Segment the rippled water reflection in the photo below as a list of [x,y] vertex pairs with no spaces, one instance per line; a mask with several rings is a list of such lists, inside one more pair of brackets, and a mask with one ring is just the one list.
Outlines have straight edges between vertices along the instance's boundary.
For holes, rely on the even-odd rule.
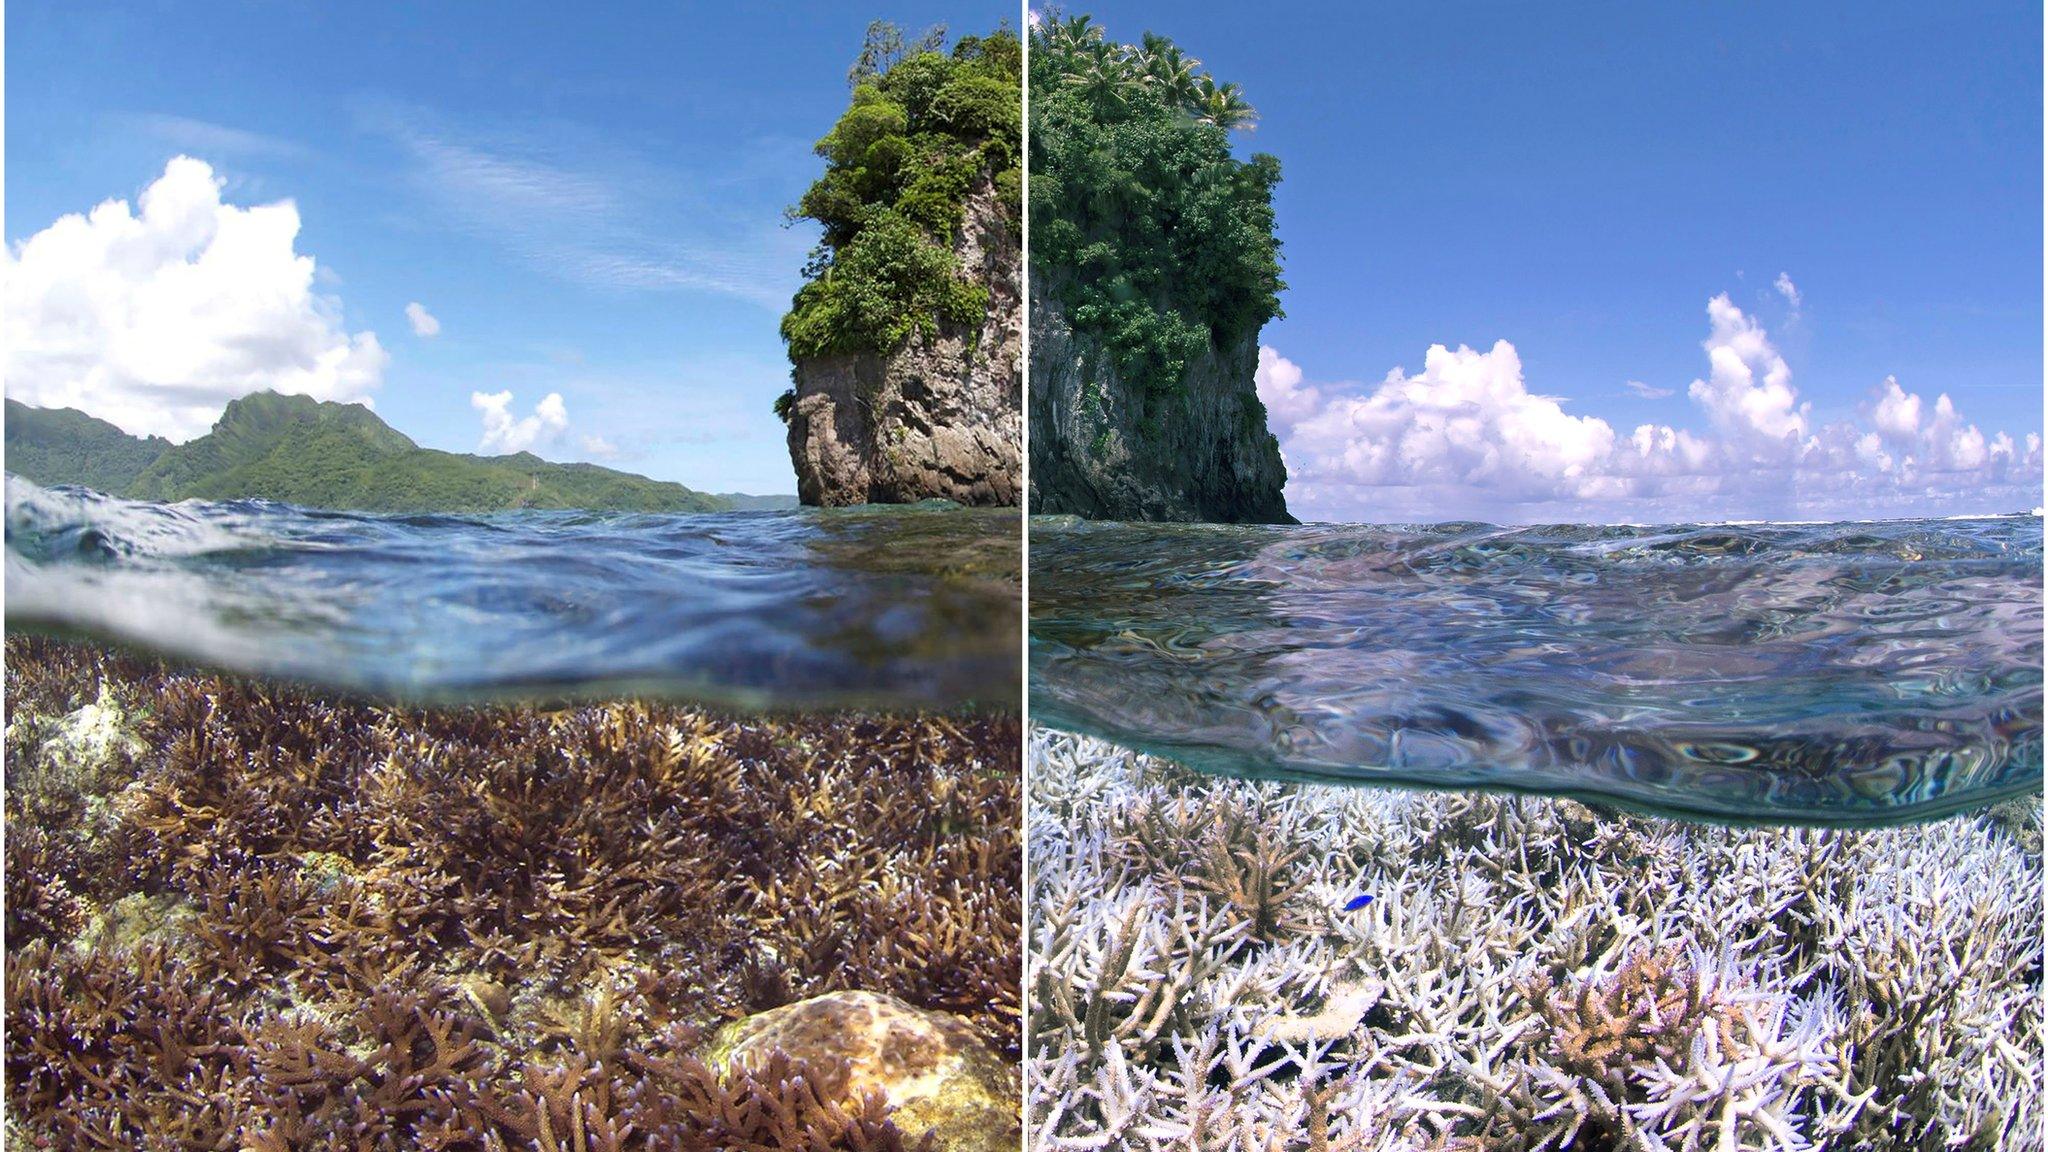
[[6,604],[9,625],[73,630],[235,670],[426,700],[510,696],[670,695],[744,705],[948,706],[975,703],[1014,708],[1019,696],[1021,526],[1016,512],[934,506],[677,515],[519,512],[482,516],[391,516],[315,511],[264,501],[139,503],[72,488],[43,489],[11,475],[7,477]]
[[1873,823],[1934,815],[2042,786],[2042,526],[2039,517],[1771,526],[1498,528],[1481,525],[1260,527],[1091,523],[1056,516],[1031,520],[1030,682],[1032,717],[1225,774],[1357,783],[1503,787],[1608,800],[1666,813],[1733,821]]

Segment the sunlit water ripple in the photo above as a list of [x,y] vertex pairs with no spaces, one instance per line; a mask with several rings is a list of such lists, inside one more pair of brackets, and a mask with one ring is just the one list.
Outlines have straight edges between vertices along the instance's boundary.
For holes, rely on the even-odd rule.
[[2041,788],[2042,764],[2042,520],[2027,516],[1962,520],[1748,526],[1494,528],[1482,525],[1257,527],[1088,523],[1057,516],[1031,520],[1030,684],[1032,717],[1223,774],[1343,783],[1506,788],[1608,801],[1669,814],[1738,822],[1877,823],[1930,816]]
[[1019,694],[1021,524],[1016,512],[933,506],[676,515],[531,511],[477,516],[395,516],[316,511],[260,500],[164,505],[119,500],[77,488],[43,489],[10,474],[6,479],[6,607],[9,626],[60,630],[133,644],[231,670],[419,700],[647,694],[743,706],[1014,707]]

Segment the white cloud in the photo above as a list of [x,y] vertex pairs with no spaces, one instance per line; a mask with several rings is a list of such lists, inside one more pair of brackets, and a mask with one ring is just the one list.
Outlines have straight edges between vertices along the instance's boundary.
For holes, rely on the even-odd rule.
[[1894,377],[1886,377],[1873,412],[1873,418],[1879,433],[1897,439],[1907,439],[1916,435],[1919,428],[1921,401],[1918,396],[1905,393]]
[[1675,395],[1672,389],[1654,386],[1632,379],[1625,381],[1625,386],[1637,395],[1647,399],[1662,399]]
[[601,458],[609,458],[617,456],[620,449],[604,436],[592,434],[581,437],[579,443],[585,455]]
[[[1304,518],[1390,520],[1488,519],[1671,520],[1750,517],[1895,515],[2033,507],[2040,502],[2041,438],[1985,433],[1965,419],[1945,393],[1930,403],[1887,378],[1861,422],[1844,421],[1812,430],[1809,411],[1766,332],[1723,296],[1709,301],[1708,375],[1688,392],[1714,431],[1703,435],[1664,424],[1643,424],[1624,436],[1599,417],[1569,414],[1562,400],[1530,391],[1515,347],[1501,340],[1486,352],[1432,345],[1417,376],[1397,368],[1371,389],[1305,383],[1303,370],[1271,348],[1261,348],[1257,384],[1289,468],[1289,502]],[[1630,381],[1641,395],[1671,394]]]
[[1801,294],[1796,285],[1786,272],[1780,272],[1774,281],[1773,286],[1788,303],[1792,313],[1796,315],[1801,309],[1803,303]]
[[293,141],[199,119],[162,113],[114,114],[109,119],[116,125],[133,127],[179,150],[214,155],[241,155],[296,160],[312,156],[311,150]]
[[[375,104],[361,112],[366,127],[390,136],[411,159],[416,185],[457,225],[502,246],[550,275],[609,290],[701,291],[733,296],[779,313],[786,308],[814,234],[805,229],[790,229],[752,193],[772,174],[779,199],[785,174],[747,170],[754,158],[738,156],[723,185],[662,168],[606,144],[600,133],[571,125],[551,125],[547,131],[456,129],[420,109]],[[807,167],[816,163],[807,148],[788,150]]]
[[1791,382],[1791,371],[1760,325],[1732,304],[1724,292],[1708,302],[1711,332],[1703,346],[1709,354],[1710,376],[1693,382],[1687,393],[1706,410],[1718,431],[1746,440],[1759,449],[1792,450],[1808,434],[1807,406],[1799,403]]
[[[1517,351],[1503,340],[1487,352],[1431,346],[1418,376],[1396,367],[1369,397],[1335,396],[1318,411],[1297,417],[1286,445],[1297,456],[1317,462],[1316,472],[1352,485],[1465,489],[1514,494],[1519,500],[1596,497],[1612,487],[1596,466],[1612,452],[1615,432],[1603,419],[1566,415],[1557,399],[1527,392]],[[1314,396],[1314,390],[1296,388],[1291,397]]]
[[1922,414],[1927,407],[1919,395],[1905,392],[1894,377],[1888,377],[1880,387],[1872,415],[1882,445],[1889,454],[1922,471],[1967,472],[1984,467],[1996,457],[2012,458],[2015,447],[2009,435],[2002,432],[1989,439],[1973,424],[1966,423],[1946,392],[1939,395],[1924,420]]
[[136,434],[187,440],[205,433],[230,399],[265,389],[368,404],[389,359],[373,332],[346,333],[338,301],[315,293],[316,261],[293,250],[301,220],[291,200],[243,208],[221,201],[222,180],[202,161],[178,155],[139,197],[136,211],[124,200],[107,200],[85,215],[68,214],[0,257],[6,283],[6,391],[25,404],[79,408]]
[[1278,354],[1274,349],[1261,346],[1254,380],[1257,393],[1267,412],[1269,430],[1280,436],[1299,420],[1321,408],[1321,398],[1316,388],[1301,388],[1303,374],[1299,366]]
[[437,336],[441,330],[440,322],[419,302],[409,302],[405,308],[405,313],[415,337],[430,338]]
[[520,452],[551,441],[569,425],[566,407],[561,394],[551,392],[536,406],[533,413],[523,418],[515,418],[511,410],[514,395],[508,390],[490,394],[473,391],[470,405],[481,414],[483,429],[479,450],[485,454],[503,454]]

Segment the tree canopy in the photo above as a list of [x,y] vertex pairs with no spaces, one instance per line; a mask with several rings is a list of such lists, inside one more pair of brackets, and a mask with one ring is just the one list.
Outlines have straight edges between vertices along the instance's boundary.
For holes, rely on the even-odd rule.
[[1258,115],[1235,84],[1219,83],[1167,37],[1147,33],[1139,45],[1115,44],[1085,15],[1063,18],[1056,13],[1033,31],[1031,59],[1031,255],[1036,273],[1047,275],[1075,328],[1096,338],[1123,379],[1158,394],[1178,389],[1188,365],[1212,342],[1227,346],[1280,314],[1279,244],[1273,233],[1272,192],[1280,177],[1278,160],[1262,153],[1240,162],[1231,152],[1230,131],[1251,129]]
[[889,352],[914,336],[931,336],[943,320],[974,324],[987,309],[987,288],[962,273],[953,252],[967,195],[986,173],[1014,222],[1021,218],[1022,78],[1021,44],[1015,33],[1001,29],[989,35],[963,37],[944,53],[942,27],[907,42],[900,27],[879,21],[870,26],[862,51],[849,72],[850,106],[815,148],[828,167],[789,214],[821,224],[824,234],[781,329],[793,360],[834,352]]

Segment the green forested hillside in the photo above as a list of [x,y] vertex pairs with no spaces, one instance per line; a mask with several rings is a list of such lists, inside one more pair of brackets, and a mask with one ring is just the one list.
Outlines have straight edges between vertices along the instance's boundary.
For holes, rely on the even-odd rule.
[[[481,512],[517,508],[566,508],[649,511],[717,511],[730,507],[729,502],[681,486],[587,464],[553,464],[528,453],[486,458],[421,448],[360,405],[316,401],[306,397],[261,393],[231,401],[210,434],[181,445],[139,440],[81,413],[35,409],[8,402],[7,469],[38,483],[80,483],[119,495],[152,500],[266,498],[312,507],[388,512]],[[81,439],[80,429],[93,433],[93,460],[143,462],[123,480],[121,468],[79,466],[73,445]],[[121,447],[91,425],[128,441]]]
[[802,506],[796,494],[752,494],[736,493],[712,493],[714,499],[726,501],[734,511],[775,511],[796,509]]
[[122,492],[171,445],[160,437],[141,438],[130,436],[114,425],[73,409],[46,409],[29,406],[10,399],[5,402],[5,448],[7,469],[45,484],[76,484],[107,492]]

